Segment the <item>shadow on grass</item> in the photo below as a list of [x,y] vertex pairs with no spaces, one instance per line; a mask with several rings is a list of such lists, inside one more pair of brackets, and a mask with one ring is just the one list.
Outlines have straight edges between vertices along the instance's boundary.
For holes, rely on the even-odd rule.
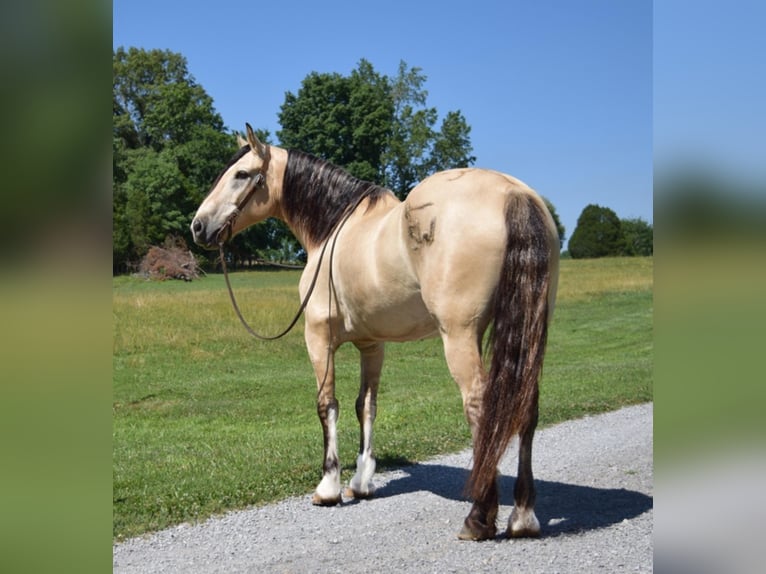
[[[537,491],[536,514],[541,523],[543,536],[555,536],[567,533],[575,533],[608,527],[636,517],[653,508],[653,497],[631,490],[600,488],[541,480],[535,480]],[[398,468],[408,476],[393,479],[376,491],[375,498],[382,498],[422,491],[426,491],[447,499],[461,501],[468,500],[464,493],[464,487],[468,478],[469,470],[437,464],[415,464]],[[499,479],[501,505],[513,505],[514,477],[501,475]],[[500,531],[506,526],[498,524]]]

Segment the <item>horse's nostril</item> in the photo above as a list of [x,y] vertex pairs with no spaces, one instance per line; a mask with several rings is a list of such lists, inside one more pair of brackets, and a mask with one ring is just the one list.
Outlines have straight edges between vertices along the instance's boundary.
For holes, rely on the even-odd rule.
[[192,223],[192,230],[194,234],[199,234],[202,230],[203,226],[202,222],[198,219],[194,219]]

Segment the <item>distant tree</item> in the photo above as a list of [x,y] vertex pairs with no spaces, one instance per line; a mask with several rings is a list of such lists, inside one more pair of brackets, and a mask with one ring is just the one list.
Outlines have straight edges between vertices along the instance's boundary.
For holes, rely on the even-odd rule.
[[222,119],[213,107],[212,100],[188,72],[186,60],[182,55],[168,51],[117,48],[113,53],[113,268],[115,272],[127,270],[129,262],[137,263],[151,244],[161,245],[167,235],[178,235],[192,245],[188,223],[223,165],[236,149],[235,139],[225,132]]
[[390,187],[400,198],[405,197],[411,187],[436,170],[471,165],[476,159],[471,155],[470,128],[460,112],[449,112],[445,117],[438,132],[434,128],[438,119],[437,109],[425,107],[427,93],[423,88],[426,78],[419,68],[410,68],[402,61],[395,79],[380,75],[369,62],[363,59],[348,77],[335,73],[312,73],[305,77],[297,94],[287,93],[279,115],[281,129],[277,134],[283,146],[307,151],[344,167],[357,177]]
[[632,219],[621,219],[621,228],[624,242],[623,253],[630,256],[649,256],[653,255],[653,226],[640,218]]
[[578,219],[576,227],[569,241],[569,251],[573,259],[586,258],[622,255],[624,247],[624,243],[620,220],[614,211],[606,207],[592,204],[585,207]]

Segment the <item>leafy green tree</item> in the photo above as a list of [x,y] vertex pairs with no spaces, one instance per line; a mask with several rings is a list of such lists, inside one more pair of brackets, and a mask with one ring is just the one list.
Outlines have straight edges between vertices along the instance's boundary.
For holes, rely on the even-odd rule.
[[394,114],[391,119],[392,126],[391,137],[382,153],[386,166],[384,184],[395,192],[402,200],[413,186],[433,172],[432,162],[428,156],[430,146],[435,137],[433,126],[438,118],[438,111],[434,107],[426,108],[427,92],[423,87],[427,78],[418,67],[408,68],[405,62],[401,61],[399,65],[398,74],[391,82],[390,92],[394,108]]
[[470,128],[460,112],[449,112],[443,120],[440,131],[434,130],[439,115],[434,107],[426,107],[427,91],[423,88],[426,77],[419,68],[410,68],[402,61],[395,79],[380,75],[367,60],[362,60],[348,78],[336,73],[311,73],[304,80],[297,94],[287,93],[279,115],[281,129],[277,134],[283,146],[307,151],[344,167],[356,176],[389,187],[402,199],[418,181],[437,170],[470,165],[476,160],[471,154]]
[[115,136],[123,138],[127,148],[152,147],[156,152],[169,145],[184,143],[199,137],[199,132],[211,129],[222,135],[224,127],[220,115],[214,110],[212,100],[188,72],[186,59],[182,55],[164,50],[150,50],[118,48],[113,54],[113,123]]
[[221,168],[236,149],[235,139],[225,132],[222,119],[215,110],[211,99],[188,72],[186,60],[182,55],[168,51],[117,48],[113,53],[113,270],[123,271],[141,258],[151,244],[161,244],[167,235],[178,235],[192,245],[188,224]]
[[620,220],[613,210],[595,204],[591,204],[585,207],[578,219],[576,227],[569,241],[569,251],[573,259],[584,258],[592,258],[621,255],[623,251],[624,243]]
[[182,235],[189,222],[179,207],[186,203],[185,192],[180,170],[172,155],[166,151],[157,152],[150,148],[145,148],[134,155],[130,172],[124,186],[125,194],[125,218],[131,243],[141,252],[147,251],[150,246],[161,244],[168,235]]
[[382,184],[382,167],[380,150],[386,145],[390,132],[391,102],[387,94],[388,87],[385,79],[375,72],[369,62],[362,60],[356,70],[348,78],[336,73],[321,73],[313,72],[304,79],[297,95],[287,92],[279,116],[281,129],[277,134],[283,146],[309,152],[348,169],[354,176]]
[[454,167],[463,167],[471,165],[476,162],[476,157],[470,154],[472,148],[469,137],[471,129],[460,111],[450,111],[444,119],[439,132],[435,134],[431,163],[432,170],[437,171]]
[[653,226],[640,218],[632,219],[621,219],[621,226],[624,242],[623,254],[631,256],[649,256],[653,255]]

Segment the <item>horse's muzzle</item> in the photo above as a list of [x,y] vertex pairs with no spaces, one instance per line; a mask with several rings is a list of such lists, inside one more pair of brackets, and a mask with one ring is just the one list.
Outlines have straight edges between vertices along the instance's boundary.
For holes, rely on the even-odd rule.
[[201,218],[195,218],[192,222],[190,226],[193,238],[196,244],[207,249],[216,249],[218,245],[218,238],[220,234],[220,230],[217,229],[212,232],[206,228],[208,227]]

